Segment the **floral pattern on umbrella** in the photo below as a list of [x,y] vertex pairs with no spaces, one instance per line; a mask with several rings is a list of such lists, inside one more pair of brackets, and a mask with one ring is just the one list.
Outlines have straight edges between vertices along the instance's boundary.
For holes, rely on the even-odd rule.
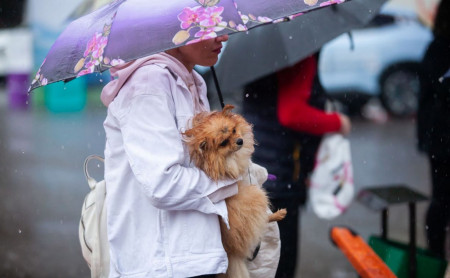
[[[226,29],[233,31],[234,32],[249,30],[245,24],[250,21],[261,23],[267,23],[273,21],[270,18],[262,16],[257,17],[251,14],[247,15],[243,15],[238,11],[239,14],[244,24],[237,24],[231,20],[227,22],[223,20],[222,14],[224,10],[224,6],[217,6],[220,2],[220,0],[196,0],[200,5],[192,8],[190,7],[185,7],[178,15],[178,19],[181,23],[180,26],[182,30],[178,31],[173,38],[172,41],[176,46],[186,42],[190,38],[192,29],[198,29],[194,36],[196,38],[186,43],[191,44],[203,40],[217,37],[217,32]],[[237,5],[235,2],[235,6],[237,10]]]
[[45,58],[41,65],[38,71],[35,76],[35,77],[32,81],[31,85],[29,89],[29,91],[32,86],[44,86],[48,84],[48,79],[44,77],[44,76],[41,72],[41,68],[44,64],[46,60]]
[[30,90],[61,80],[68,81],[81,76],[95,72],[102,72],[114,66],[182,45],[195,43],[201,40],[210,39],[222,35],[246,31],[258,26],[275,22],[280,20],[284,21],[299,15],[319,8],[323,5],[328,5],[345,1],[343,0],[279,0],[275,1],[259,0],[179,0],[175,1],[123,0],[115,0],[101,8],[76,19],[67,26],[52,46],[44,62],[39,69],[31,85]]
[[320,5],[320,7],[323,7],[335,4],[339,4],[344,2],[346,0],[330,0],[328,1],[322,2]]
[[116,14],[115,13],[111,19],[110,23],[104,25],[102,32],[96,32],[89,42],[87,44],[86,49],[84,52],[84,57],[80,59],[74,68],[74,72],[77,73],[77,77],[92,73],[96,71],[100,71],[100,67],[107,68],[121,64],[125,63],[125,61],[118,59],[111,59],[103,56],[104,50],[108,43],[108,37],[110,33],[112,23],[114,19]]

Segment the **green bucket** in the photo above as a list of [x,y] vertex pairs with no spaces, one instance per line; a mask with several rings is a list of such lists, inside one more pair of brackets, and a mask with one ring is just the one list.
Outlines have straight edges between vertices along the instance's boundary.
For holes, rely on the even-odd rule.
[[[369,245],[397,276],[399,278],[408,278],[409,267],[409,246],[410,245],[390,240],[386,240],[376,236],[371,236],[369,239]],[[416,248],[417,278],[442,278],[444,277],[447,265],[447,261],[435,256],[428,250],[420,248]]]
[[83,110],[86,104],[87,100],[87,84],[85,78],[81,77],[82,78],[77,78],[67,83],[62,82],[58,82],[47,85],[44,87],[45,97],[45,104],[48,109],[53,112],[75,112]]

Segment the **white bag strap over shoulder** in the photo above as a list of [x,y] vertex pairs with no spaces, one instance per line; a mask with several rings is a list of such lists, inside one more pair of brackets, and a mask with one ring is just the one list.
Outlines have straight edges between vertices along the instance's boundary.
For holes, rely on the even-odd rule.
[[89,162],[93,159],[95,159],[103,163],[104,163],[104,158],[101,157],[97,155],[90,155],[85,159],[84,164],[84,173],[87,181],[89,185],[91,190],[94,189],[97,182],[95,179],[90,176],[88,170],[88,166]]

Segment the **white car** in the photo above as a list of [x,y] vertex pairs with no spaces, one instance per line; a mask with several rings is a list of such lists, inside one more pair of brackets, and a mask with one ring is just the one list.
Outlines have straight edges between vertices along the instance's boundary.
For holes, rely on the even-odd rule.
[[9,74],[15,74],[19,73],[30,74],[33,68],[33,56],[32,49],[33,37],[30,29],[25,27],[18,27],[14,28],[0,29],[0,76],[6,76]]
[[384,8],[367,27],[351,31],[352,41],[348,34],[344,34],[326,44],[322,49],[319,63],[320,77],[323,85],[329,94],[354,107],[362,105],[371,97],[379,97],[384,106],[392,115],[405,116],[414,114],[417,107],[417,98],[420,88],[420,83],[418,75],[419,64],[432,38],[432,33],[429,28],[419,22],[414,11]]

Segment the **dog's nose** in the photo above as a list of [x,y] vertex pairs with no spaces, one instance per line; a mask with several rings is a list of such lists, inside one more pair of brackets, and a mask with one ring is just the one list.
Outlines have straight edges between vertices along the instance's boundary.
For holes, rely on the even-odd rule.
[[243,145],[243,139],[240,138],[236,140],[236,144],[240,146]]

